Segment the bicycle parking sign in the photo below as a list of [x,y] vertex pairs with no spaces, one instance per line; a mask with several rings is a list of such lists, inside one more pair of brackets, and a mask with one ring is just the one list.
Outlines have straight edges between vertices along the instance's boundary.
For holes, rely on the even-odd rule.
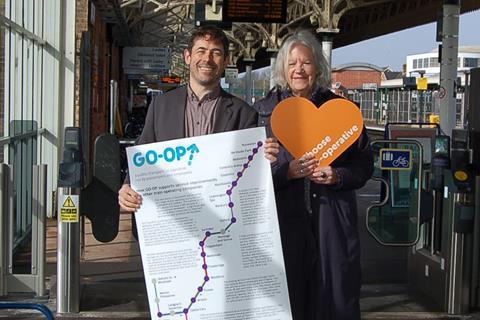
[[412,166],[412,151],[405,149],[399,149],[385,148],[380,150],[380,168],[383,170],[411,170]]

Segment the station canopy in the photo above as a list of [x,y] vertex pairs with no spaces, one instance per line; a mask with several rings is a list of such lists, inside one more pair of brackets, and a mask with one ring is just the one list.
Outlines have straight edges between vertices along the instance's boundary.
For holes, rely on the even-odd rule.
[[[283,39],[298,28],[310,29],[322,37],[333,37],[333,49],[371,38],[436,21],[442,10],[443,1],[439,0],[281,0],[243,1],[264,10],[266,5],[285,5],[286,10],[283,24],[268,22],[268,15],[264,21],[246,22],[221,23],[223,10],[228,5],[235,5],[236,1],[198,0],[93,0],[97,10],[106,22],[114,24],[114,39],[118,46],[135,46],[168,47],[172,49],[172,68],[176,74],[184,74],[182,52],[186,48],[188,36],[196,25],[213,21],[224,26],[232,44],[230,50],[230,59],[234,64],[254,59],[258,62],[257,67],[269,64],[268,56],[270,52],[275,52],[281,44]],[[461,13],[480,9],[480,0],[461,0]]]

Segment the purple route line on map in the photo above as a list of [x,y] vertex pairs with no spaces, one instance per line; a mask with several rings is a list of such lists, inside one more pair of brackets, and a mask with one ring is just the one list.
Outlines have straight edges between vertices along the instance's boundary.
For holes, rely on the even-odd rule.
[[237,176],[236,180],[232,181],[231,186],[226,192],[228,196],[228,207],[230,208],[231,216],[230,222],[225,228],[215,232],[206,231],[203,239],[199,243],[201,250],[200,254],[203,260],[202,268],[204,271],[203,283],[198,287],[195,295],[190,300],[189,306],[181,311],[171,311],[165,314],[160,311],[159,300],[157,293],[157,283],[155,279],[153,281],[156,297],[155,301],[157,305],[157,316],[160,318],[166,316],[184,315],[186,320],[188,320],[188,313],[193,304],[197,302],[197,298],[204,289],[204,287],[210,279],[207,271],[208,267],[206,259],[205,245],[208,238],[214,235],[224,234],[237,220],[234,214],[234,205],[232,198],[233,189],[237,186],[239,181],[249,166],[250,163],[258,152],[263,143],[260,140],[257,144],[257,147],[252,149],[252,154],[248,156],[248,160],[243,166],[241,171],[237,172]]

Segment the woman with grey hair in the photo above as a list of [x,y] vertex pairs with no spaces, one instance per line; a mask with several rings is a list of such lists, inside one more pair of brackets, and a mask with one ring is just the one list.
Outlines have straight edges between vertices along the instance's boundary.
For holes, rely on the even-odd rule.
[[[296,160],[281,146],[276,162],[272,167],[276,199],[291,307],[294,320],[344,320],[360,319],[359,297],[360,291],[360,254],[355,189],[362,187],[371,176],[373,171],[373,160],[367,136],[364,129],[360,138],[329,166],[320,167],[314,157],[307,154]],[[329,68],[321,50],[321,45],[313,34],[306,31],[300,31],[286,39],[279,51],[273,71],[276,85],[265,98],[257,102],[254,106],[259,113],[259,124],[266,127],[268,136],[273,137],[270,124],[270,115],[277,104],[284,99],[293,96],[300,96],[308,99],[318,107],[327,101],[336,98],[341,98],[330,91]]]

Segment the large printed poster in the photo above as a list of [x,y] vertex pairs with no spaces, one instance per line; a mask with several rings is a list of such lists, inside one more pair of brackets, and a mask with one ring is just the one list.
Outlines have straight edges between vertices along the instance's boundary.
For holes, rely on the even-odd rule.
[[231,319],[292,319],[291,314],[269,161],[264,156],[265,128],[255,128],[237,131],[136,146],[127,149],[131,186],[144,197],[142,205],[136,214],[138,233],[150,309],[152,319],[226,320]]

